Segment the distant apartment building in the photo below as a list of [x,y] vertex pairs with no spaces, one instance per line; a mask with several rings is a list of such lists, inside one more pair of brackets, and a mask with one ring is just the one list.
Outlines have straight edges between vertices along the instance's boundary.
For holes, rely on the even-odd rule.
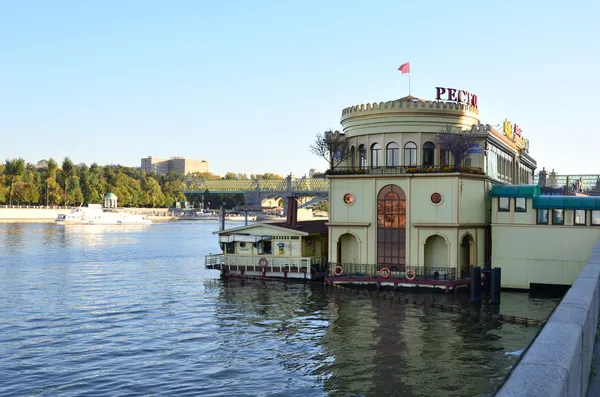
[[182,157],[172,157],[168,159],[153,157],[154,156],[150,156],[141,159],[141,169],[147,173],[162,174],[166,174],[170,172],[174,172],[185,175],[190,173],[199,172],[201,173],[208,172],[208,162],[204,160],[187,159]]

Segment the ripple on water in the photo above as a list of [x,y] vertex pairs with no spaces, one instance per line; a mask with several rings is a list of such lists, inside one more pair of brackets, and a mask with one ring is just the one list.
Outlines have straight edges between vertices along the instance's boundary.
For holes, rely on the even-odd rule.
[[[504,354],[525,348],[537,329],[497,323],[366,296],[326,290],[319,286],[218,279],[218,273],[203,269],[203,255],[219,250],[213,231],[218,227],[214,222],[156,224],[148,228],[58,228],[54,225],[0,225],[0,276],[0,396],[44,395],[77,396],[156,395],[203,396],[365,396],[377,395],[430,396],[461,396],[488,393],[502,378],[519,355]],[[503,294],[502,308],[511,314],[545,318],[556,302],[530,297],[526,294]],[[418,297],[461,305],[466,303],[451,295],[427,294]]]

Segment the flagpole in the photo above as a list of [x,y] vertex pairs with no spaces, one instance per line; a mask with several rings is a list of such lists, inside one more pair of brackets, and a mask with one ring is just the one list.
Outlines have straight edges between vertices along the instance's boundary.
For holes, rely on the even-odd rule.
[[409,73],[409,97],[411,94],[411,82],[410,77],[411,73],[409,71],[408,75]]

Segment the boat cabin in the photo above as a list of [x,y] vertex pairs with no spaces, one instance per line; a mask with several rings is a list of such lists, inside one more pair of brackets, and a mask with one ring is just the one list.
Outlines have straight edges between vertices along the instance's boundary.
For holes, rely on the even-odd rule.
[[288,210],[289,215],[286,222],[268,223],[259,223],[220,231],[216,232],[222,253],[207,255],[205,259],[206,268],[220,270],[223,276],[258,278],[276,278],[315,279],[324,276],[327,266],[327,244],[328,238],[326,220],[297,221],[295,216],[297,204],[292,204]]

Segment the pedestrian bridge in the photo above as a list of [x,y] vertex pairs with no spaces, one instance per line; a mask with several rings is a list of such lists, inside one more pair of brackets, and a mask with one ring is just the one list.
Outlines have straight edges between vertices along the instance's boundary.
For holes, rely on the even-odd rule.
[[206,193],[225,194],[244,194],[246,198],[246,206],[260,206],[263,199],[279,197],[283,198],[291,196],[300,197],[313,197],[318,200],[327,200],[329,188],[329,181],[324,178],[296,178],[289,176],[284,179],[233,179],[207,180],[202,178],[189,176],[185,181],[185,185],[184,194],[202,194]]

